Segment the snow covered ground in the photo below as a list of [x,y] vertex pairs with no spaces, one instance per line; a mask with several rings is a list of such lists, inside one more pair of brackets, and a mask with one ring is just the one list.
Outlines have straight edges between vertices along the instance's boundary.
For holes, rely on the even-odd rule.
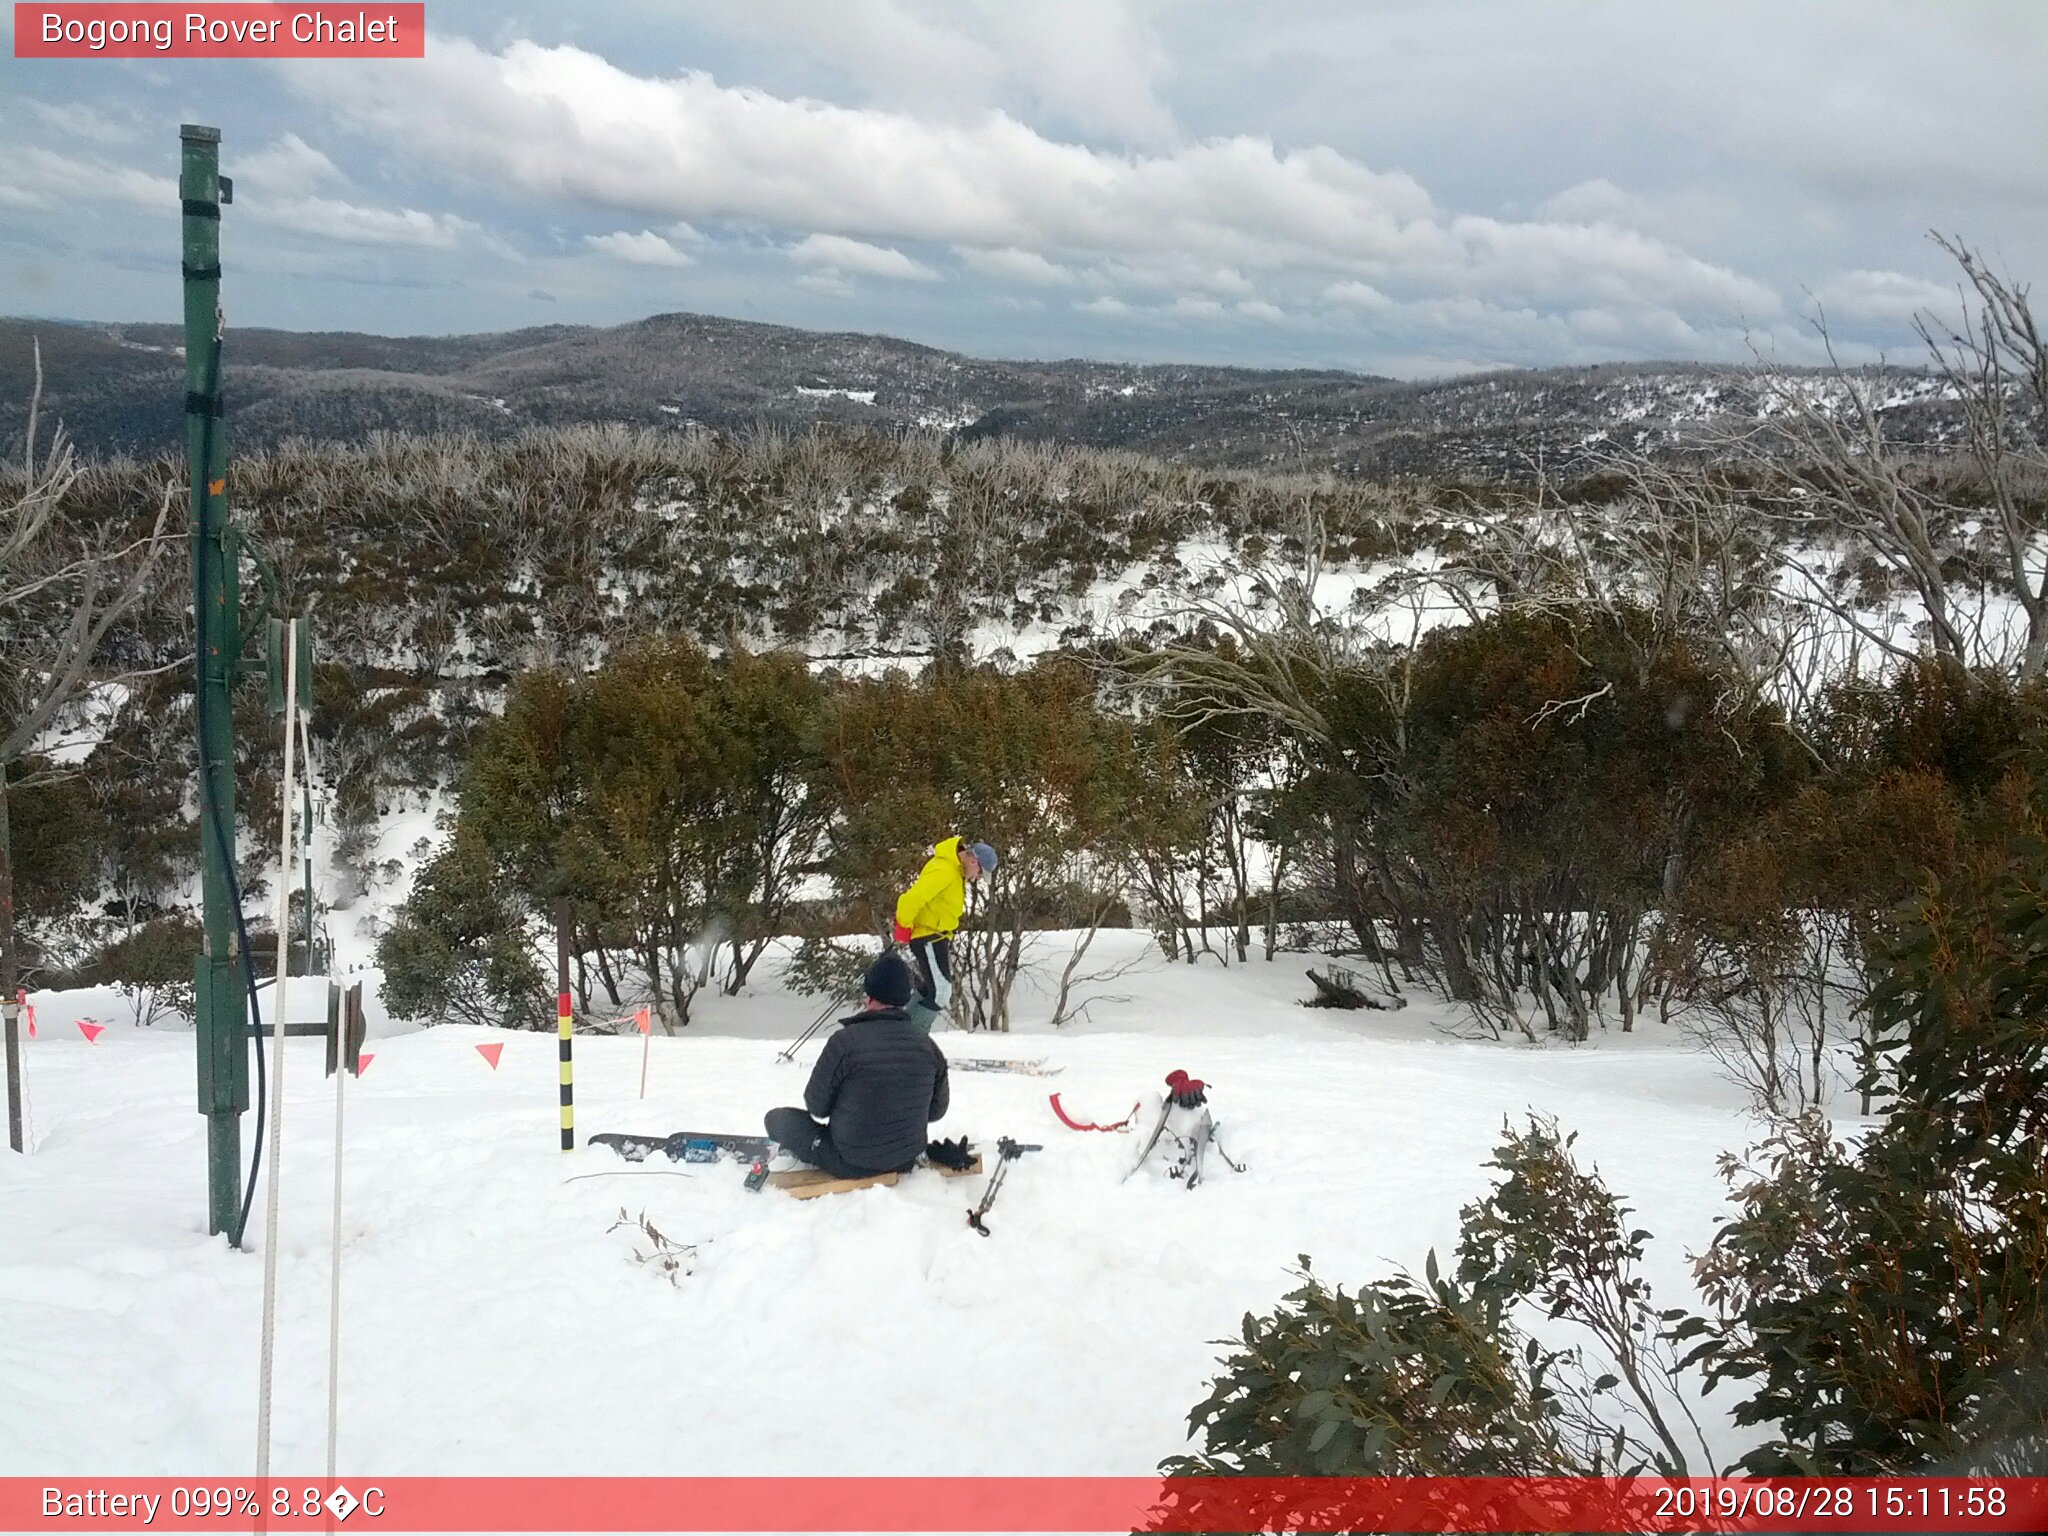
[[[1450,1039],[1425,1003],[1396,1014],[1307,1011],[1303,955],[1228,967],[1166,965],[1155,950],[1076,1026],[940,1038],[950,1055],[1039,1057],[1063,1070],[1055,1078],[958,1072],[942,1134],[1043,1143],[1014,1168],[981,1239],[964,1220],[983,1183],[918,1172],[894,1186],[806,1201],[744,1190],[734,1164],[630,1166],[601,1149],[559,1151],[553,1036],[376,1023],[372,1066],[347,1087],[340,1469],[379,1474],[1142,1474],[1185,1445],[1184,1417],[1245,1310],[1271,1308],[1303,1252],[1326,1278],[1352,1285],[1450,1246],[1503,1122],[1532,1110],[1559,1116],[1656,1235],[1650,1271],[1663,1306],[1691,1303],[1684,1255],[1708,1242],[1723,1198],[1713,1159],[1755,1132],[1706,1060],[1657,1030],[1556,1049]],[[229,1474],[252,1469],[262,1277],[260,1189],[246,1253],[206,1236],[204,1145],[189,1029],[132,1027],[109,994],[37,995],[41,1033],[26,1045],[33,1155],[0,1160],[0,1475]],[[641,1038],[577,1038],[577,1131],[757,1130],[766,1107],[798,1101],[816,1041],[795,1068],[773,1060],[818,1006],[765,980],[749,996],[700,999],[700,1021],[652,1044],[647,1098],[638,1098]],[[333,1095],[317,1040],[292,1040],[287,1069],[273,1467],[316,1475],[324,1461]],[[1066,1131],[1046,1104],[1049,1089],[1081,1116],[1115,1120],[1176,1066],[1209,1081],[1226,1146],[1250,1171],[1220,1169],[1192,1193],[1152,1169],[1121,1183],[1136,1137]],[[632,1260],[635,1230],[607,1231],[624,1207],[695,1250],[678,1285]],[[1116,932],[1097,945],[1139,958],[1149,936]],[[110,1026],[90,1045],[70,1021],[89,1014]],[[496,1071],[474,1049],[493,1039],[505,1045]]]

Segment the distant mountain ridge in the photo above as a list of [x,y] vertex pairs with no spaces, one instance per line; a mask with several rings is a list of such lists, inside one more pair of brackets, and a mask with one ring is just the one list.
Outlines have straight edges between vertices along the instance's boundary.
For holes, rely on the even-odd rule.
[[[1214,466],[1331,469],[1354,474],[1522,478],[1539,463],[1558,471],[1599,450],[1683,448],[1714,426],[1757,414],[1757,385],[1740,370],[1689,364],[1620,364],[1506,372],[1416,384],[1343,371],[984,360],[882,336],[820,332],[691,314],[665,314],[614,327],[554,326],[483,335],[408,338],[253,329],[229,333],[225,385],[233,444],[248,449],[294,437],[352,440],[374,431],[510,434],[531,426],[618,422],[649,427],[841,424],[1062,441]],[[18,443],[31,383],[31,341],[42,345],[46,419],[59,418],[82,448],[95,454],[168,452],[182,445],[182,331],[178,326],[0,319],[0,432]],[[1937,441],[1946,434],[1935,380],[1893,369],[1892,403],[1907,436]]]

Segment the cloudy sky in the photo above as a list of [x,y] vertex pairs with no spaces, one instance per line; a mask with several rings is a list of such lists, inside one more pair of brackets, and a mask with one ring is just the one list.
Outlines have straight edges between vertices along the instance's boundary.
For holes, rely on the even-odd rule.
[[980,354],[1347,367],[1414,378],[1490,366],[1658,358],[1810,360],[1816,307],[1851,358],[1913,355],[1912,316],[1955,299],[1952,268],[1927,231],[1957,233],[2022,281],[2048,275],[2048,6],[2025,0],[1098,0],[606,0],[605,5],[429,0],[427,58],[403,62],[0,61],[0,312],[95,319],[177,319],[176,130],[181,120],[217,124],[238,194],[223,231],[229,323],[411,334],[621,321],[680,309],[826,329],[883,332]]

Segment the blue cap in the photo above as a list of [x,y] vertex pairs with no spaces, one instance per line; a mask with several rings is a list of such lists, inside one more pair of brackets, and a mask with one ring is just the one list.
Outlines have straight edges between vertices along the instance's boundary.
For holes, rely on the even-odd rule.
[[976,842],[968,844],[967,851],[974,856],[984,873],[993,875],[999,863],[997,852],[990,844],[983,842]]

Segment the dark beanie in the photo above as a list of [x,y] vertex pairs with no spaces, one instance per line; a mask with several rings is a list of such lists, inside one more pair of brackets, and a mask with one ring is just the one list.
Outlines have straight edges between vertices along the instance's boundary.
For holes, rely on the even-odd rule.
[[909,966],[895,953],[884,953],[868,970],[864,979],[864,992],[867,997],[893,1007],[905,1007],[911,999],[914,989]]

